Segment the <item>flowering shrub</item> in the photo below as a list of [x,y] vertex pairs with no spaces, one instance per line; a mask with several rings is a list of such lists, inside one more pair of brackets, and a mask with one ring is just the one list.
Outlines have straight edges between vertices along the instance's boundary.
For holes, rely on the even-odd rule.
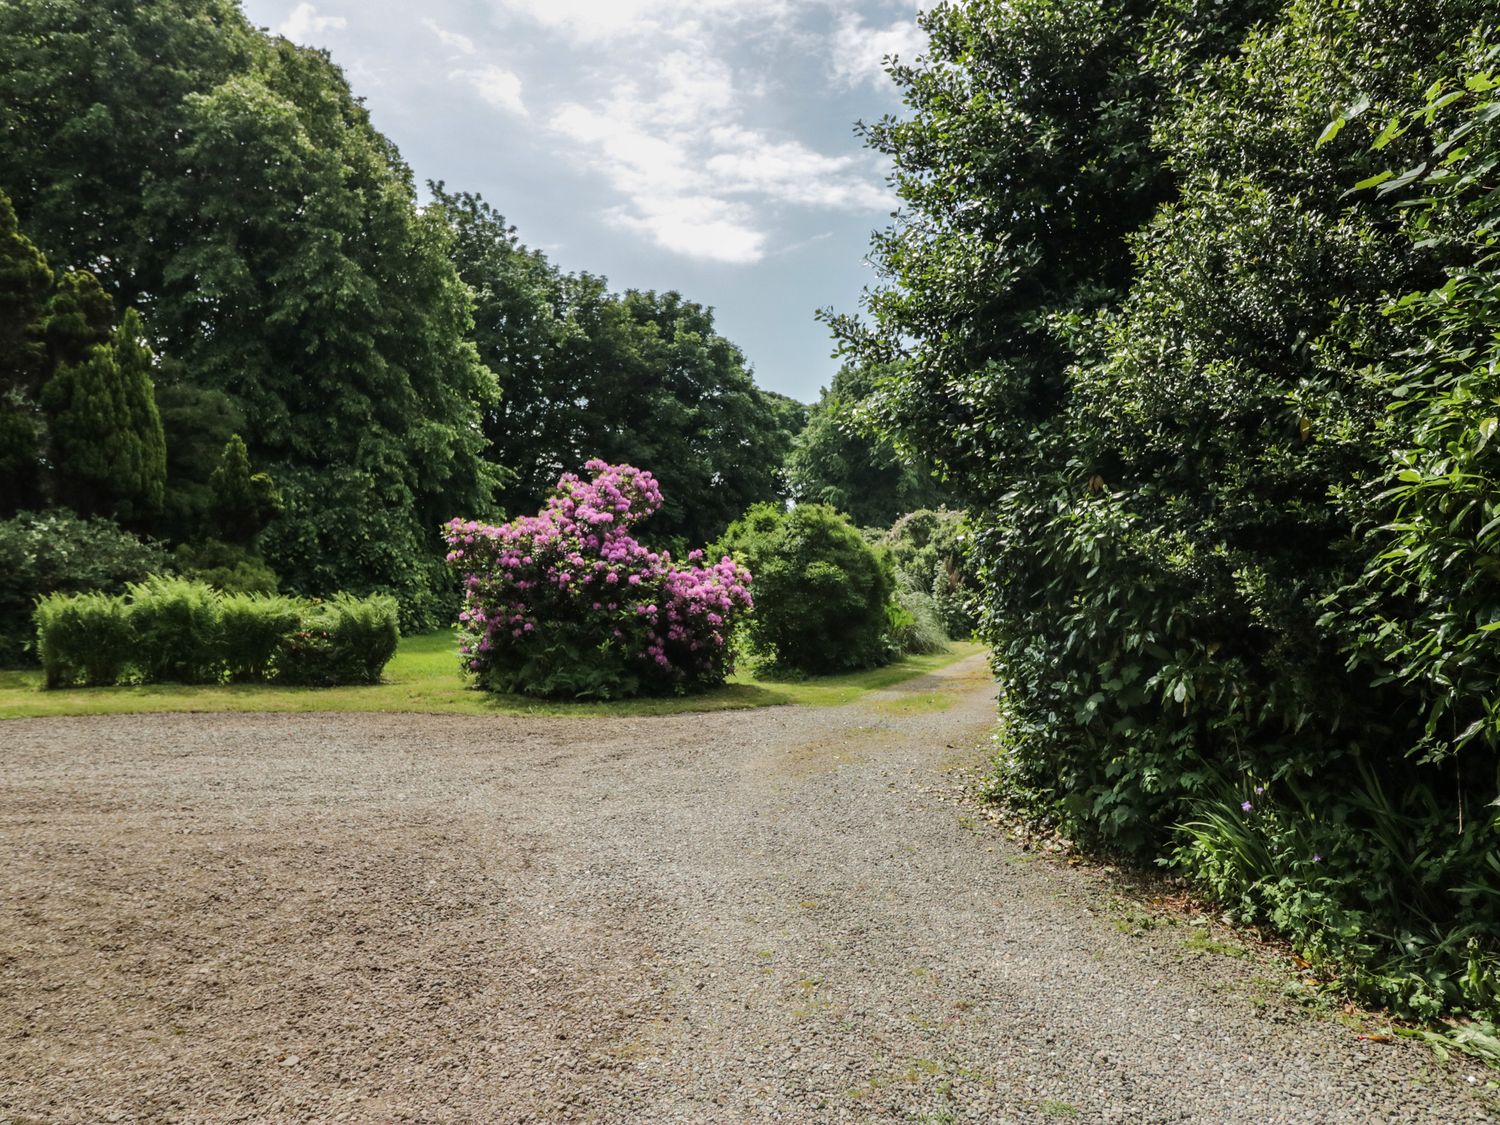
[[737,615],[751,607],[750,573],[727,557],[707,566],[701,550],[689,552],[687,566],[674,565],[669,552],[653,552],[635,540],[630,529],[661,506],[661,492],[651,474],[627,465],[614,466],[596,459],[587,464],[591,480],[565,473],[542,512],[497,526],[455,519],[446,526],[449,564],[462,574],[466,598],[460,618],[465,665],[486,689],[542,696],[616,698],[646,691],[693,690],[722,683],[733,666],[731,635]]

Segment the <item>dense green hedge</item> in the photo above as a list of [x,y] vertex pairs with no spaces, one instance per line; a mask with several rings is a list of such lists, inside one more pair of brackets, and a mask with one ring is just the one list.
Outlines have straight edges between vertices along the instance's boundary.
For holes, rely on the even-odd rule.
[[1082,0],[1020,0],[934,9],[929,63],[897,72],[912,114],[871,128],[872,140],[895,159],[907,217],[875,250],[893,284],[870,295],[867,321],[835,320],[848,351],[870,367],[899,371],[868,407],[901,442],[929,453],[969,505],[983,635],[992,642],[1001,688],[1005,787],[1078,838],[1102,849],[1175,864],[1248,919],[1270,923],[1366,993],[1418,1015],[1500,1010],[1500,860],[1495,859],[1500,639],[1495,353],[1497,327],[1494,62],[1477,31],[1495,12],[1479,0],[1295,0],[1287,5],[1096,4]]
[[396,602],[387,596],[358,599],[341,595],[325,602],[256,594],[224,595],[205,584],[182,579],[155,578],[130,586],[128,595],[52,594],[41,600],[35,612],[37,644],[48,688],[128,682],[218,683],[226,679],[321,686],[378,682],[384,666],[394,654],[398,639]]

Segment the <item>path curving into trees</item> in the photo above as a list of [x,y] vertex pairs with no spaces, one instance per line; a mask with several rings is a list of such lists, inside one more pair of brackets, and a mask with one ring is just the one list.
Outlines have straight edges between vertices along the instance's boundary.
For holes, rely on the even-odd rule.
[[993,719],[993,686],[979,657],[848,706],[617,720],[345,715],[189,715],[30,720],[2,724],[0,888],[0,1118],[9,1121],[380,1121],[821,1122],[825,1121],[1442,1122],[1493,1120],[1480,1075],[1407,1043],[1382,1043],[1280,997],[1287,971],[1219,932],[1147,914],[1108,870],[1026,854],[953,798]]

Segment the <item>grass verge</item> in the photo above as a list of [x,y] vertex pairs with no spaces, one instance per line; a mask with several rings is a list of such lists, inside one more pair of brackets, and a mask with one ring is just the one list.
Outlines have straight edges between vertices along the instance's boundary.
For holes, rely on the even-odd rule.
[[793,682],[761,678],[747,670],[736,674],[724,687],[698,695],[640,699],[613,703],[561,703],[474,691],[459,671],[455,634],[444,631],[404,638],[379,685],[328,688],[296,688],[254,684],[198,686],[163,684],[44,691],[40,671],[0,671],[0,719],[53,716],[169,712],[290,712],[337,711],[550,716],[658,715],[784,705],[837,706],[940,668],[984,650],[977,644],[955,643],[944,653],[907,657],[883,668]]

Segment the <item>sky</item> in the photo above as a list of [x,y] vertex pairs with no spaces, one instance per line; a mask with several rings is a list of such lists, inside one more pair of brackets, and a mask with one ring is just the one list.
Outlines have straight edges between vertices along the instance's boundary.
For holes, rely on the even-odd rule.
[[854,123],[901,111],[899,97],[881,62],[889,54],[910,62],[922,51],[916,0],[424,0],[244,0],[250,20],[297,43],[327,49],[422,183],[430,179],[480,194],[516,226],[520,238],[565,270],[604,274],[613,288],[673,289],[715,310],[716,328],[745,352],[760,385],[812,402],[837,369],[827,328],[813,318],[816,308],[854,311],[862,288],[876,280],[865,259],[871,232],[887,225],[897,204],[887,181],[888,164],[859,141]]

